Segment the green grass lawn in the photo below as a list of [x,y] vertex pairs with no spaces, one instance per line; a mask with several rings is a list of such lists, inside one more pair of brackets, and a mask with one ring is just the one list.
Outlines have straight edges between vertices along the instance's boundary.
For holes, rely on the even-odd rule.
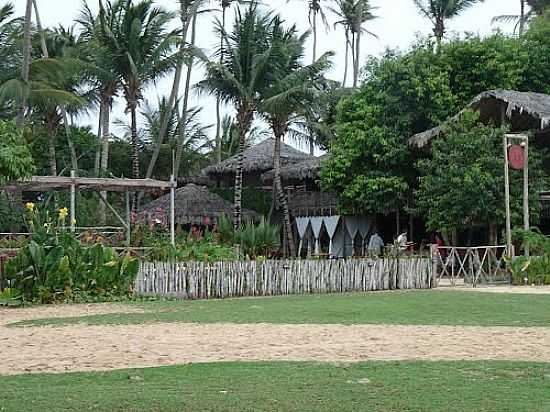
[[119,314],[99,315],[76,318],[46,319],[22,322],[15,325],[62,324],[81,322],[91,324],[138,324],[155,322],[244,323],[361,324],[398,324],[512,326],[550,326],[550,295],[503,294],[445,291],[402,291],[390,292],[355,294],[292,296],[267,298],[250,298],[212,301],[157,301],[131,304],[140,306],[147,312],[142,314]]
[[488,362],[479,363],[459,362],[410,362],[390,363],[376,362],[348,365],[279,362],[275,363],[215,363],[133,370],[123,370],[104,373],[75,373],[55,375],[25,375],[10,377],[0,377],[0,411],[153,411],[421,411],[464,411],[527,412],[550,411],[550,364]]

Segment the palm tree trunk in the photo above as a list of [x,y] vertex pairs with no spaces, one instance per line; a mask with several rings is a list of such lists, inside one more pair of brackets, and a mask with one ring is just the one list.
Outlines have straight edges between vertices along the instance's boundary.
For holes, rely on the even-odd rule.
[[[158,136],[153,153],[146,172],[145,178],[150,178],[152,175],[162,147],[164,137],[167,131],[171,115],[174,109],[175,102],[176,102],[180,86],[184,64],[183,54],[185,49],[189,24],[189,10],[186,9],[182,1],[180,10],[182,26],[182,41],[179,52],[179,60],[176,69],[171,91],[167,105],[167,110],[162,118]],[[196,6],[195,8],[195,15],[196,13]]]
[[[101,147],[100,151],[101,155],[99,170],[99,174],[104,177],[108,168],[109,154],[110,122],[110,98],[103,97],[100,110],[101,134]],[[106,222],[106,207],[103,201],[99,200],[99,212],[98,212],[100,224],[105,226]],[[104,191],[100,192],[102,199],[107,199],[107,192]]]
[[97,136],[97,142],[94,163],[94,175],[95,177],[99,177],[100,168],[101,160],[101,156],[102,128],[102,121],[103,117],[102,110],[102,105],[100,105],[99,112],[99,116],[97,133],[96,138]]
[[346,40],[345,57],[344,76],[342,84],[342,88],[346,86],[348,72],[349,62],[349,34],[347,30],[346,31],[346,36],[345,34]]
[[[215,140],[216,158],[216,162],[220,163],[222,159],[222,154],[221,131],[221,101],[218,95],[216,101],[216,136]],[[224,54],[224,50],[223,43],[224,43],[223,32],[220,36],[220,64],[223,63]],[[227,7],[222,6],[222,27],[225,32],[226,26],[226,15]]]
[[313,44],[312,61],[314,64],[316,62],[317,46],[317,13],[315,10],[313,13],[312,28],[313,40]]
[[[66,108],[62,105],[60,108],[65,128],[66,135],[71,157],[71,166],[75,173],[78,173],[78,161],[76,151],[71,137],[71,133],[70,126],[68,122],[68,118]],[[40,35],[41,45],[42,52],[43,58],[49,58],[45,35],[42,27],[38,8],[36,0],[32,0],[34,7],[37,26],[38,31]]]
[[57,176],[56,153],[56,146],[55,148],[56,140],[56,130],[52,127],[48,127],[48,159],[50,170],[50,176]]
[[235,173],[234,196],[234,229],[236,232],[242,228],[242,198],[243,176],[243,168],[246,137],[251,127],[254,111],[249,107],[242,106],[238,109],[237,116],[237,125],[239,133],[239,146],[237,160],[237,165]]
[[525,12],[525,0],[520,0],[521,8],[520,14],[519,29],[519,33],[520,37],[524,32],[525,30],[525,17],[526,19]]
[[61,105],[61,111],[65,129],[67,141],[69,149],[71,160],[71,167],[74,172],[78,175],[78,159],[76,151],[74,144],[72,140],[70,126],[67,113],[65,107]]
[[[31,58],[31,35],[32,13],[32,0],[27,0],[24,25],[23,48],[23,58],[21,74],[21,78],[25,85],[28,84]],[[23,124],[27,109],[27,98],[26,93],[24,93],[16,120],[17,127],[21,127]]]
[[360,67],[360,42],[361,34],[359,31],[356,36],[355,43],[355,49],[356,47],[355,56],[355,61],[353,85],[353,88],[357,88],[359,75]]
[[295,257],[296,253],[293,232],[288,203],[284,191],[280,174],[281,167],[280,162],[281,145],[282,135],[275,130],[274,129],[275,135],[274,158],[274,182],[279,203],[279,205],[283,212],[284,229],[290,254],[290,257]]
[[[139,148],[137,128],[137,103],[134,99],[129,105],[131,117],[131,134],[132,156],[132,174],[134,179],[139,179],[140,175],[139,154]],[[132,212],[136,212],[138,204],[138,193],[134,192],[132,198],[132,206],[131,208]]]
[[437,17],[434,29],[434,34],[436,38],[436,44],[437,52],[439,52],[441,47],[442,42],[445,32],[445,23],[443,18],[441,17]]
[[[192,72],[194,60],[191,56],[187,69],[185,88],[182,112],[180,123],[176,153],[176,157],[174,167],[174,177],[177,181],[179,174],[185,141],[186,134],[187,112],[191,83]],[[196,25],[198,12],[194,13],[192,21],[191,44],[194,47],[196,40]]]

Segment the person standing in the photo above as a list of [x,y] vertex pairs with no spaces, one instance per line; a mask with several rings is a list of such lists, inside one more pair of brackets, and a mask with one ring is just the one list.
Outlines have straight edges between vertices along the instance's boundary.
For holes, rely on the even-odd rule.
[[380,255],[381,254],[384,247],[384,242],[382,238],[378,233],[376,230],[370,238],[368,246],[368,250],[369,254],[376,256]]

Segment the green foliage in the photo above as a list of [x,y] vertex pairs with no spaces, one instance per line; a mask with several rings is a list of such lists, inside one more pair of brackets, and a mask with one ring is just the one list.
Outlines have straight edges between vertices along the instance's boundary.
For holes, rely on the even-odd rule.
[[[474,225],[485,224],[504,220],[504,178],[502,145],[504,130],[480,124],[478,113],[464,112],[459,121],[450,123],[444,130],[445,138],[433,140],[431,157],[418,161],[418,168],[421,174],[417,197],[417,206],[419,213],[426,217],[427,227],[432,230],[451,230]],[[535,198],[544,185],[546,178],[542,170],[541,153],[533,144],[530,150],[530,185],[531,195]],[[522,218],[522,172],[511,170],[511,182],[513,222],[519,224]],[[540,207],[539,202],[531,202],[531,217],[535,223],[538,219]]]
[[35,169],[33,159],[23,137],[23,132],[16,127],[15,123],[2,121],[0,119],[0,184],[12,180],[18,180],[32,175]]
[[77,290],[96,295],[107,293],[122,295],[129,293],[138,270],[138,261],[128,255],[121,257],[111,248],[98,244],[89,247],[83,246],[73,234],[65,231],[66,209],[60,209],[58,221],[54,221],[48,213],[42,214],[29,204],[28,208],[30,220],[29,224],[33,232],[30,242],[22,248],[17,256],[6,263],[6,275],[14,289],[20,292],[25,301],[36,301],[43,303],[71,300]]
[[[264,216],[268,216],[272,203],[272,192],[268,192],[252,187],[244,187],[242,194],[242,204],[248,209],[253,210]],[[210,188],[211,191],[229,202],[233,202],[234,198],[233,189],[222,187]]]
[[259,257],[269,257],[280,247],[280,229],[278,226],[269,224],[265,219],[262,219],[259,224],[247,223],[240,231],[235,234],[235,242],[241,245],[243,249],[242,251],[245,256],[253,259]]
[[527,231],[518,229],[513,232],[513,238],[519,244],[521,248],[528,248],[530,255],[529,257],[521,256],[515,258],[507,261],[513,280],[514,284],[523,284],[550,285],[550,239],[537,230]]
[[[340,106],[336,139],[331,144],[331,154],[322,171],[323,188],[339,193],[345,211],[358,211],[370,213],[384,213],[402,205],[409,187],[405,174],[406,166],[409,162],[409,154],[402,137],[391,128],[379,123],[380,108],[369,104],[362,96],[346,100]],[[355,173],[348,173],[351,169]]]

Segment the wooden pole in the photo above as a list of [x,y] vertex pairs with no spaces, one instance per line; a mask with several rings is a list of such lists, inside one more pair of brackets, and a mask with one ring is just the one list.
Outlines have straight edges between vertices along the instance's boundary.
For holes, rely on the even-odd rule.
[[170,193],[170,230],[171,242],[172,246],[175,246],[175,188],[176,186],[175,177],[173,173],[170,180],[171,184]]
[[126,219],[126,243],[129,248],[131,245],[131,219],[130,194],[127,190],[125,193]]
[[510,196],[509,164],[508,157],[508,137],[505,135],[503,139],[503,143],[504,157],[505,160],[504,165],[505,189],[505,196],[506,218],[506,236],[507,252],[508,256],[512,257],[513,253],[512,246],[511,223]]
[[[530,224],[529,201],[529,137],[525,136],[524,141],[524,163],[523,186],[523,204],[524,230],[530,230]],[[524,247],[525,256],[529,257],[529,250],[528,246]]]
[[[73,234],[75,232],[76,216],[75,210],[76,204],[76,186],[74,182],[74,180],[70,187],[70,230]],[[72,179],[74,179],[76,175],[76,174],[75,170],[71,170],[70,175]]]

